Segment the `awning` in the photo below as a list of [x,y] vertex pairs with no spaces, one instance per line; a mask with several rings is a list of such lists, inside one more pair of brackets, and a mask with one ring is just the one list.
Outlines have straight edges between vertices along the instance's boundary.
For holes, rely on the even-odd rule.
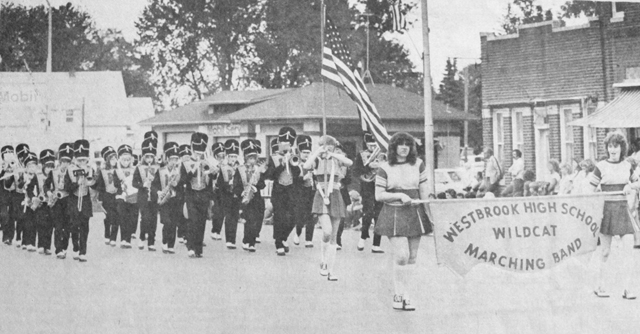
[[629,89],[623,90],[619,96],[609,103],[585,118],[575,120],[569,123],[569,125],[578,126],[588,126],[598,128],[640,128],[640,88]]

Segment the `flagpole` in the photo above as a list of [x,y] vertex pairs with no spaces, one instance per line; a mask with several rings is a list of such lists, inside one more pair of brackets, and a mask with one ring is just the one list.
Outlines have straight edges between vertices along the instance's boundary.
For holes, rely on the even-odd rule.
[[[321,60],[321,68],[324,58],[324,46],[325,30],[326,14],[326,10],[324,0],[321,0],[321,46],[320,50]],[[322,102],[322,132],[323,136],[327,136],[327,124],[325,102],[325,84],[324,79],[321,75],[322,94],[322,98],[321,96]]]
[[49,0],[45,1],[47,2],[49,8],[48,19],[48,50],[46,68],[46,72],[51,74],[52,70],[52,9]]
[[428,0],[421,0],[422,14],[423,46],[423,75],[424,81],[423,85],[424,93],[424,113],[425,117],[424,124],[425,137],[424,142],[425,156],[428,179],[427,184],[429,194],[435,194],[434,170],[435,166],[434,152],[433,135],[432,100],[430,64],[429,30],[428,19],[428,9],[427,4]]

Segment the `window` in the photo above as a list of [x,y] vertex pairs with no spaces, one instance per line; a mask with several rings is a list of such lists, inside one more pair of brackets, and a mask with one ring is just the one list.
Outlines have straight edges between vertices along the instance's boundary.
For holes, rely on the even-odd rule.
[[576,105],[574,106],[565,106],[561,107],[560,119],[561,123],[561,156],[563,162],[569,162],[573,159],[574,155],[574,141],[573,126],[567,124],[573,121],[573,113],[580,107]]
[[509,109],[503,109],[501,110],[496,110],[493,117],[494,131],[494,154],[498,160],[498,161],[502,162],[504,159],[504,144],[505,140],[504,127],[506,115],[508,117]]
[[70,110],[66,110],[66,121],[67,123],[71,123],[74,122],[74,110],[72,109],[68,109]]
[[597,155],[597,132],[596,128],[588,126],[590,127],[584,127],[585,131],[585,136],[587,139],[587,147],[588,151],[586,153],[585,158],[589,158],[593,160],[594,162],[598,158]]
[[523,121],[524,109],[514,109],[512,113],[512,126],[513,150],[517,149],[523,152],[524,144],[524,128]]
[[612,2],[612,22],[619,22],[623,20],[625,16],[625,12],[627,4],[623,3],[616,2]]

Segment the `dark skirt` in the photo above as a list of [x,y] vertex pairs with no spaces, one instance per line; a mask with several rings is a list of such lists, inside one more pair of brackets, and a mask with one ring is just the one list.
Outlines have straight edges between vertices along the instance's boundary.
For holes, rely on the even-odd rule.
[[375,234],[384,235],[390,237],[415,237],[427,234],[432,232],[432,226],[424,210],[423,205],[413,206],[396,206],[385,203],[377,219],[375,227]]
[[627,201],[623,200],[624,201],[605,201],[602,223],[600,232],[605,235],[614,236],[620,236],[634,233],[638,230],[635,221],[630,212]]
[[316,215],[327,214],[331,217],[336,218],[346,218],[346,207],[339,189],[334,189],[329,197],[330,203],[329,205],[325,205],[322,197],[317,190],[313,202],[312,213]]

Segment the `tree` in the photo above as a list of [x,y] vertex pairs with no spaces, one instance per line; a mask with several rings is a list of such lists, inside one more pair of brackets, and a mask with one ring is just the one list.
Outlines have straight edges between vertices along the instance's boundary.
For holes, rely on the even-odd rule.
[[[27,7],[10,3],[3,3],[1,8],[2,16],[0,23],[0,56],[2,60],[0,67],[0,71],[25,71],[25,61],[31,71],[45,71],[47,59],[48,21],[48,9],[44,6]],[[92,41],[91,37],[96,31],[92,19],[88,13],[76,9],[76,8],[70,3],[52,9],[53,22],[52,27],[53,34],[52,39],[52,71],[87,70],[85,60],[90,56]]]
[[573,18],[582,16],[586,16],[588,17],[596,15],[597,4],[592,1],[566,1],[565,4],[561,6],[560,18]]
[[542,6],[534,4],[535,0],[513,0],[513,2],[507,5],[507,12],[503,18],[502,27],[505,33],[510,34],[517,32],[517,27],[522,24],[526,24],[553,20],[553,15],[551,11],[543,9]]
[[[359,0],[357,1],[367,9],[365,11],[373,15],[369,17],[370,28],[377,32],[381,35],[387,32],[393,31],[393,19],[389,10],[393,2],[398,0]],[[416,6],[415,2],[407,1],[403,1],[400,10],[404,16],[413,10]],[[407,22],[408,26],[412,24],[412,22]],[[366,18],[361,19],[366,22]]]
[[464,110],[464,98],[463,83],[462,79],[458,78],[457,61],[454,57],[453,61],[449,58],[446,63],[444,76],[439,87],[439,92],[436,98],[448,105],[459,110]]
[[[245,74],[241,70],[251,43],[251,31],[255,29],[259,22],[257,17],[259,0],[159,0],[151,3],[145,8],[141,17],[136,24],[140,38],[138,46],[153,62],[153,71],[152,80],[157,92],[174,106],[184,104],[219,90],[228,90],[240,86],[246,82]],[[180,91],[185,95],[181,98]]]

